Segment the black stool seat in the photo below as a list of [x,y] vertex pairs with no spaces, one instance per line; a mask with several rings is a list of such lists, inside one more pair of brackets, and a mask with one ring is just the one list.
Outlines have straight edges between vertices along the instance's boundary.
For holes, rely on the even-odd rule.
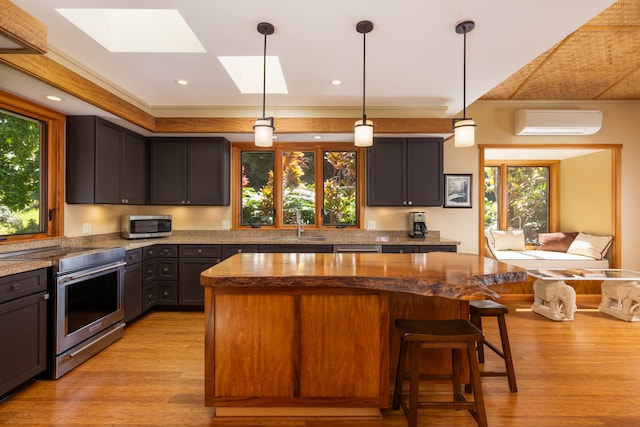
[[[401,335],[401,342],[393,401],[393,409],[402,408],[408,420],[408,427],[417,427],[418,409],[434,408],[447,409],[467,409],[480,427],[487,427],[486,413],[484,405],[478,362],[475,352],[476,347],[484,341],[482,331],[469,322],[461,319],[445,320],[424,320],[396,319],[395,324]],[[420,352],[421,348],[450,348],[452,353],[452,370],[451,375],[438,375],[437,378],[449,378],[453,385],[453,400],[447,402],[439,401],[418,401],[418,388],[420,379],[428,379],[435,376],[420,375]],[[468,402],[462,392],[461,367],[463,351],[467,355],[470,371],[470,379],[474,400]],[[403,391],[403,385],[405,378],[405,366],[408,357],[410,386],[407,400]]]
[[495,345],[485,339],[482,344],[477,344],[478,361],[483,364],[485,360],[484,349],[485,345],[504,360],[505,366],[505,371],[481,371],[480,376],[505,376],[508,378],[509,388],[511,392],[517,392],[517,387],[515,374],[506,325],[505,316],[508,312],[508,308],[504,305],[491,300],[472,300],[470,303],[470,320],[478,329],[482,330],[482,317],[487,317],[491,316],[497,318],[498,323],[502,349],[497,348]]

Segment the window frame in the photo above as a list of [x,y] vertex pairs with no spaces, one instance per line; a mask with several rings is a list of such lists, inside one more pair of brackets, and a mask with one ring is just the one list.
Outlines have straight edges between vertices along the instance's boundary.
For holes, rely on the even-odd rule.
[[363,228],[364,210],[364,163],[365,149],[356,147],[351,143],[298,143],[294,142],[274,143],[273,147],[257,147],[251,142],[232,143],[232,189],[233,195],[232,212],[234,229],[250,229],[251,225],[241,225],[242,218],[241,199],[242,195],[241,176],[241,151],[274,151],[274,204],[275,208],[274,225],[265,225],[260,228],[275,229],[294,229],[295,225],[282,225],[282,179],[281,174],[282,162],[282,151],[294,151],[315,152],[316,164],[315,173],[316,191],[315,195],[316,201],[315,208],[316,224],[304,226],[308,229],[327,229],[338,228],[334,225],[324,226],[322,219],[323,199],[323,171],[322,164],[324,151],[355,151],[357,155],[357,164],[356,168],[357,178],[357,204],[358,212],[356,225],[348,227],[358,229]]
[[46,144],[41,151],[44,159],[43,164],[46,168],[46,173],[42,174],[44,182],[41,183],[41,190],[44,195],[45,202],[41,208],[47,211],[45,216],[48,220],[46,232],[3,236],[5,243],[11,243],[60,237],[64,235],[64,190],[63,186],[64,162],[64,132],[66,116],[42,106],[7,93],[0,91],[0,108],[44,123],[46,127]]
[[[549,167],[548,198],[548,232],[552,232],[557,231],[558,227],[559,210],[558,201],[558,173],[560,162],[553,160],[498,160],[492,161],[488,160],[484,162],[481,173],[483,177],[483,183],[481,187],[482,194],[481,219],[481,231],[485,229],[484,218],[484,190],[485,186],[484,179],[484,168],[489,167],[498,167],[500,176],[500,199],[503,203],[499,203],[498,229],[503,230],[507,228],[507,202],[506,204],[508,190],[507,185],[507,167]],[[528,248],[533,248],[533,245],[527,245]]]

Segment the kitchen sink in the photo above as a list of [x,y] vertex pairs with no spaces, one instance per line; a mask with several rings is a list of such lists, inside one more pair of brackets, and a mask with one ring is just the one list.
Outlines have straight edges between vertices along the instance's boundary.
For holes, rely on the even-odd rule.
[[301,237],[272,237],[268,240],[275,241],[288,241],[292,242],[307,241],[325,241],[327,237],[323,236],[305,236]]

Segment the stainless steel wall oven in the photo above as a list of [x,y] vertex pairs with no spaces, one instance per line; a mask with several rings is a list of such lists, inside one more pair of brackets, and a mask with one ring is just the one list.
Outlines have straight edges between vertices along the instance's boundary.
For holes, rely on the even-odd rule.
[[52,261],[49,278],[50,293],[48,354],[47,373],[48,378],[57,379],[122,337],[124,328],[123,290],[125,249],[121,247],[115,248],[98,248],[56,247],[11,254],[13,259],[42,259]]

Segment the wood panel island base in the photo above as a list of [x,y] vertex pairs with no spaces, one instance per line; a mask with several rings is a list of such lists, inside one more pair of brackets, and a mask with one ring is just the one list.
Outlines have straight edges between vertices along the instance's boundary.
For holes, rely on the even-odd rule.
[[[272,253],[238,254],[202,272],[201,283],[205,289],[205,406],[216,407],[216,416],[351,416],[378,417],[380,408],[389,407],[398,349],[399,336],[391,326],[395,318],[404,317],[429,319],[468,318],[468,300],[498,297],[489,287],[493,284],[525,281],[526,271],[490,259],[473,255],[434,252],[426,254],[338,254]],[[448,360],[447,354],[429,354],[429,363],[445,367]]]

